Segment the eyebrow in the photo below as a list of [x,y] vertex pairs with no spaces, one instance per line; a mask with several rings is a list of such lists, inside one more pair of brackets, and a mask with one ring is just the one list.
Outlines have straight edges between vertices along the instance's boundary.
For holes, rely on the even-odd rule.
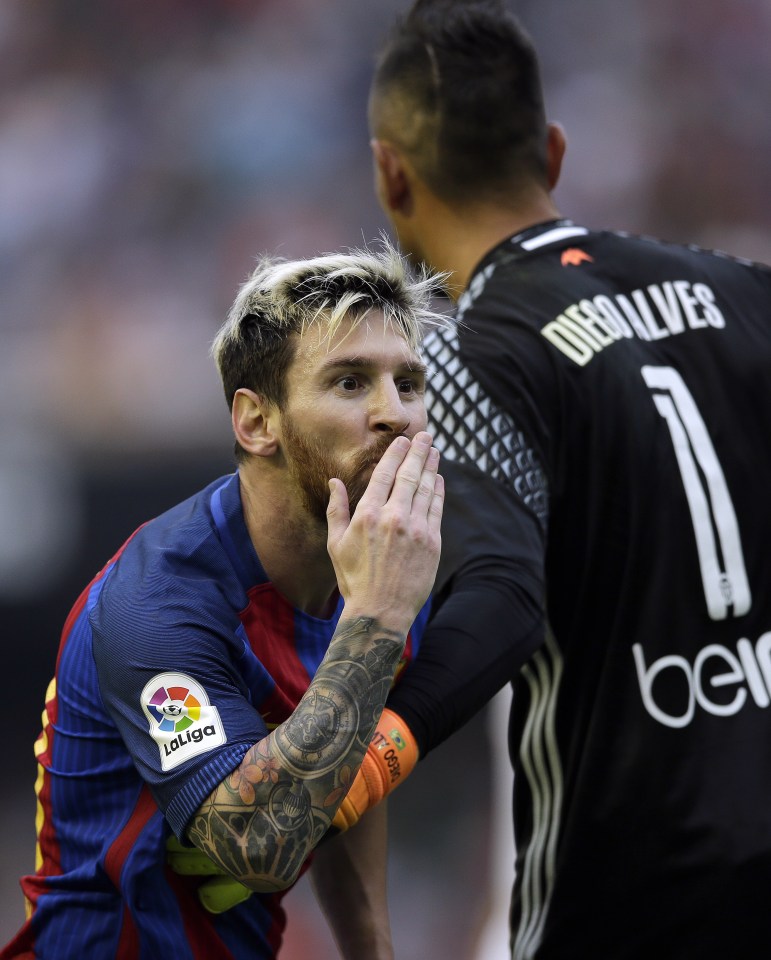
[[[326,371],[330,371],[355,368],[364,369],[372,369],[376,367],[376,363],[366,358],[355,355],[350,356],[334,358],[324,361],[322,365],[322,370]],[[428,367],[421,361],[406,361],[399,367],[414,373],[426,374]]]

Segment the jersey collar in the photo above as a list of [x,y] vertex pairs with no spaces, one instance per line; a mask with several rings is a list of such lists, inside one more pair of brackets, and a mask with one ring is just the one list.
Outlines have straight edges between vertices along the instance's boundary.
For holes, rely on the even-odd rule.
[[508,243],[509,247],[513,246],[527,252],[579,237],[584,237],[589,233],[588,229],[575,225],[571,220],[557,220],[544,224],[540,224],[509,239]]
[[572,239],[589,235],[587,228],[576,225],[570,219],[554,219],[536,224],[500,242],[485,255],[471,274],[471,280],[489,265],[503,257],[509,259],[523,257],[534,251]]
[[245,591],[249,590],[257,584],[267,582],[268,578],[260,562],[249,535],[244,516],[240,492],[239,473],[235,472],[221,483],[212,494],[210,502],[211,513],[222,544]]

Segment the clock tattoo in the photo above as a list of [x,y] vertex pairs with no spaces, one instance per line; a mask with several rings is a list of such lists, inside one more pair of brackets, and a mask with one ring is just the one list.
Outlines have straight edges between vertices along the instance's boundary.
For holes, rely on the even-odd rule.
[[298,709],[276,732],[276,746],[283,756],[288,766],[303,775],[322,776],[339,764],[341,756],[346,755],[358,735],[359,721],[359,708],[346,685],[330,677],[324,684],[308,691],[302,701],[302,709]]

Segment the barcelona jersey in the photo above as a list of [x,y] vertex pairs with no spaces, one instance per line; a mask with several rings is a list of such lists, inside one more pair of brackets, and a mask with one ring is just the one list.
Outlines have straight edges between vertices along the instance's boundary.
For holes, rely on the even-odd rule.
[[[182,839],[188,821],[217,785],[238,766],[248,749],[292,713],[323,658],[343,608],[341,599],[331,620],[320,620],[294,608],[270,583],[252,546],[242,514],[238,474],[223,478],[139,529],[82,593],[65,623],[55,671],[47,696],[38,743],[36,874],[21,879],[28,910],[28,922],[0,956],[105,960],[160,956],[182,958],[273,958],[277,952],[285,922],[280,894],[256,894],[220,916],[207,913],[195,894],[200,879],[175,875],[166,864],[166,842],[172,831]],[[413,657],[429,612],[427,604],[407,637],[404,661]]]

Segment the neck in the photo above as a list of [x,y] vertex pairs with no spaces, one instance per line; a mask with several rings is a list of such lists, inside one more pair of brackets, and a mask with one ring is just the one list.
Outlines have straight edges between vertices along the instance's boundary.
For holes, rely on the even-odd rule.
[[327,529],[325,523],[310,516],[302,504],[293,501],[286,492],[286,484],[275,484],[261,471],[258,479],[248,463],[239,469],[241,498],[245,522],[252,544],[271,583],[294,607],[324,620],[333,614],[338,598],[335,574],[327,549]]
[[448,292],[455,301],[467,286],[476,267],[487,253],[504,240],[538,223],[558,218],[560,214],[548,193],[544,192],[532,196],[527,202],[508,207],[487,203],[451,208],[434,198],[422,221],[430,225],[421,238],[420,248],[421,258],[435,270],[451,273],[448,283]]

